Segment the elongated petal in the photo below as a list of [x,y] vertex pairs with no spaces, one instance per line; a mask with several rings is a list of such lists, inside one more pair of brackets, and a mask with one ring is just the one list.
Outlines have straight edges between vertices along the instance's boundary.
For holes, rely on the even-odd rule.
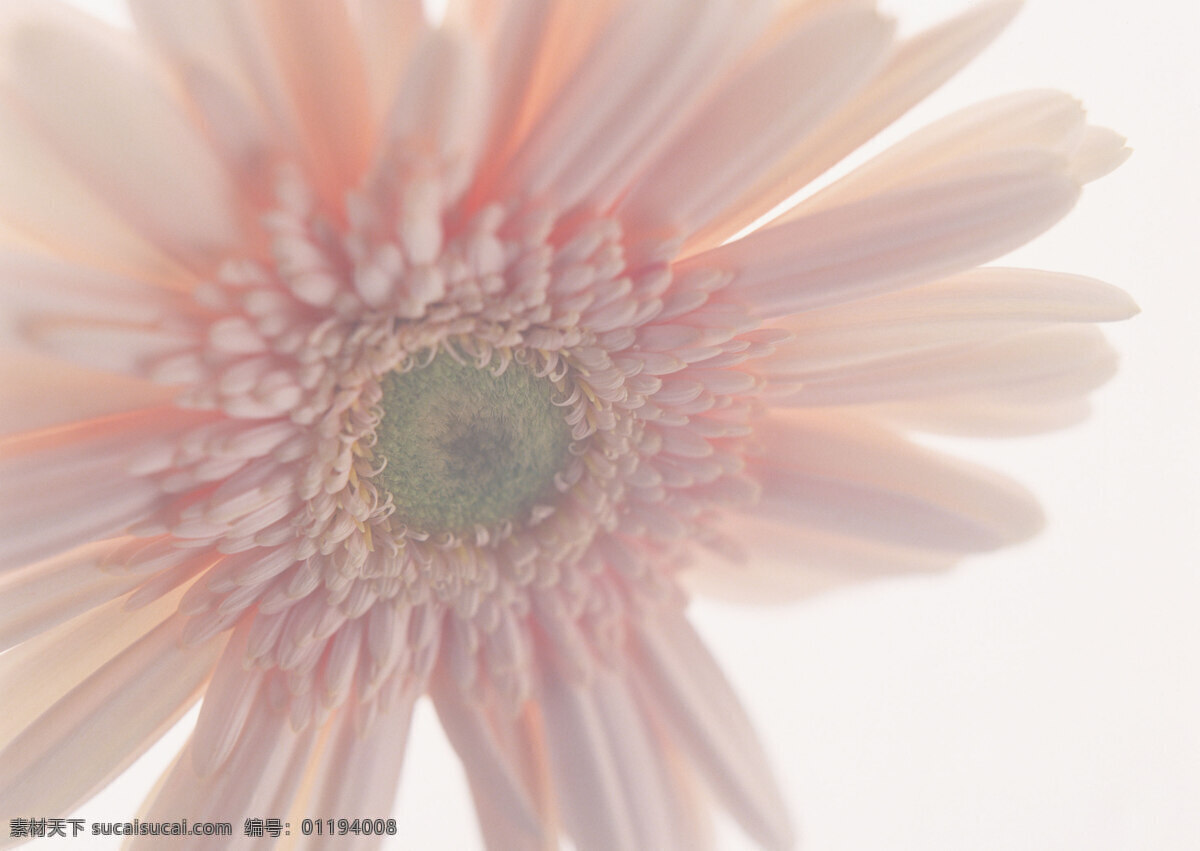
[[[804,202],[791,216],[826,206],[847,203],[855,199],[917,182],[925,173],[944,170],[949,163],[988,154],[1026,149],[1047,151],[1072,160],[1088,138],[1084,111],[1077,101],[1059,91],[1036,90],[1010,94],[979,103],[956,112],[916,132]],[[1119,162],[1126,155],[1121,144],[1109,152]],[[1100,169],[1101,165],[1091,165],[1081,170],[1090,174]]]
[[[185,649],[179,645],[183,618],[173,618],[143,637],[62,698],[4,750],[0,763],[0,799],[6,812],[68,812],[116,776],[175,722],[197,697],[224,642],[218,639]],[[68,774],[60,768],[68,762],[74,767]]]
[[876,540],[797,523],[792,520],[756,514],[729,513],[718,525],[725,541],[734,546],[732,552],[727,546],[698,556],[681,577],[686,587],[699,594],[741,604],[782,605],[852,584],[947,570],[959,560],[959,554]]
[[5,695],[5,713],[0,719],[0,745],[6,744],[73,689],[143,636],[164,622],[174,611],[182,592],[176,591],[133,612],[126,610],[124,598],[113,600],[43,632],[7,651],[0,658],[0,689]]
[[645,706],[656,715],[713,791],[750,836],[765,847],[781,849],[792,846],[792,830],[765,756],[751,726],[727,681],[680,613],[664,612],[652,622],[641,625],[638,636],[637,658],[632,673]]
[[[173,813],[191,812],[193,821],[203,819],[242,823],[245,817],[268,812],[287,813],[306,773],[307,762],[314,749],[319,729],[313,724],[300,734],[292,730],[287,713],[272,708],[266,700],[255,702],[247,720],[242,746],[237,748],[220,771],[202,780],[193,771],[192,746],[190,742],[143,807],[140,816],[145,820],[168,821],[179,817]],[[211,845],[211,837],[187,836],[180,840],[179,847],[199,851]],[[236,830],[227,847],[250,849],[263,839],[250,837]],[[138,837],[130,843],[132,848],[153,848],[157,840],[147,837]]]
[[312,813],[339,813],[362,812],[384,817],[392,810],[403,764],[416,690],[410,688],[402,695],[402,699],[378,714],[366,730],[360,730],[354,720],[354,707],[344,707],[332,722],[333,726],[314,775],[315,784],[308,802]]
[[61,555],[0,576],[0,649],[6,649],[58,624],[124,594],[143,580],[140,576],[102,571],[100,566],[104,558],[125,541],[119,540],[85,546]]
[[987,46],[1011,19],[1020,5],[1020,0],[1002,0],[980,4],[950,20],[903,42],[870,82],[814,132],[803,139],[737,200],[730,199],[723,215],[689,241],[685,254],[715,246],[760,218],[875,135],[952,76]]
[[541,828],[537,813],[523,785],[519,768],[502,750],[483,711],[464,700],[462,694],[446,672],[437,675],[431,685],[431,694],[447,737],[466,765],[475,782],[487,786],[512,824],[520,827],[531,837],[540,836]]
[[69,365],[47,356],[25,351],[5,352],[0,357],[0,437],[165,405],[173,395],[174,391],[137,379]]
[[539,700],[544,714],[549,760],[566,827],[581,851],[624,851],[638,848],[636,828],[627,795],[635,790],[623,786],[621,773],[608,744],[607,735],[593,698],[585,688],[552,674],[543,678],[539,685]]
[[730,297],[744,301],[761,316],[772,317],[911,286],[971,267],[1007,252],[1042,232],[1066,213],[1078,198],[1079,186],[1063,174],[1062,158],[1030,151],[1022,156],[981,157],[958,174],[930,178],[923,183],[816,211],[691,258],[677,267],[684,271],[703,266],[725,269],[735,274]]
[[679,141],[664,152],[631,191],[622,209],[632,221],[651,229],[671,227],[687,235],[712,218],[733,197],[767,170],[796,140],[812,129],[862,82],[882,56],[890,40],[891,27],[869,10],[849,9],[841,13],[819,17],[728,81],[692,123],[679,132]]
[[[876,360],[825,371],[821,376],[809,376],[795,392],[779,397],[778,404],[803,407],[864,404],[963,395],[1029,403],[1054,402],[1088,393],[1110,378],[1116,370],[1116,354],[1095,327],[1067,325],[1044,328],[975,343],[955,344],[880,357]],[[797,376],[777,376],[782,381],[802,380]]]
[[1034,499],[1022,488],[992,472],[923,449],[882,428],[851,417],[810,413],[770,418],[755,430],[763,447],[763,457],[750,461],[749,467],[764,489],[756,515],[831,533],[910,548],[957,553],[988,550],[1029,537],[1041,527],[1042,517]]
[[3,84],[19,99],[40,132],[66,163],[113,202],[132,224],[173,255],[205,269],[237,242],[238,214],[226,173],[174,102],[160,74],[138,46],[81,17],[73,26],[23,18],[3,26],[4,53]]
[[174,431],[191,418],[178,412],[143,411],[64,429],[13,438],[0,444],[0,530],[4,544],[0,565],[13,566],[35,561],[98,538],[115,536],[134,523],[144,519],[163,503],[164,497],[156,483],[128,475],[127,469],[148,438]]
[[336,202],[346,186],[353,186],[365,170],[374,133],[365,68],[348,4],[313,0],[257,0],[264,26],[275,55],[276,64],[299,122],[300,135],[318,172],[315,176],[318,185],[331,187],[327,192]]
[[1126,293],[1110,285],[1079,276],[1029,270],[990,267],[972,270],[929,285],[849,303],[802,312],[779,323],[794,335],[777,346],[773,354],[760,362],[768,375],[790,375],[802,380],[819,379],[824,373],[858,363],[986,341],[1056,323],[1113,321],[1130,317],[1139,310]]

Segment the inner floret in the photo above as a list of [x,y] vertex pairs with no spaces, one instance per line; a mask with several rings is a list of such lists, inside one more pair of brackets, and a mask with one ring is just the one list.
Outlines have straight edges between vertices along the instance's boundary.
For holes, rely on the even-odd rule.
[[382,415],[374,451],[388,461],[375,480],[393,497],[396,518],[411,528],[425,532],[461,534],[507,521],[518,522],[526,518],[535,505],[550,503],[556,495],[554,478],[565,466],[572,437],[561,407],[554,405],[555,384],[515,361],[501,371],[491,364],[480,367],[442,350],[426,365],[387,374],[382,381]]

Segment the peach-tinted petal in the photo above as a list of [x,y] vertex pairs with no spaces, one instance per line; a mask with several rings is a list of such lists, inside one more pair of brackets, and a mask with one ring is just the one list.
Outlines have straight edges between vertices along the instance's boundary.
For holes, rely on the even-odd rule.
[[0,575],[0,648],[6,649],[123,594],[142,582],[141,577],[102,570],[102,564],[106,556],[122,544],[122,540],[89,544],[58,556]]
[[1029,240],[1066,214],[1078,197],[1078,186],[1061,173],[1062,162],[1051,155],[1034,151],[1014,157],[1006,154],[973,160],[968,174],[930,177],[917,185],[874,195],[844,205],[821,209],[765,229],[711,251],[688,258],[681,267],[687,269],[714,266],[734,273],[731,296],[743,301],[761,316],[772,317],[915,285],[968,268],[994,258]]
[[818,379],[837,368],[942,348],[947,349],[999,338],[1050,324],[1066,322],[1090,323],[1126,319],[1138,312],[1128,294],[1108,284],[1079,276],[1020,269],[985,267],[904,291],[808,311],[786,318],[779,323],[793,335],[764,360],[767,374]]
[[1029,493],[999,475],[913,445],[887,430],[850,417],[808,413],[776,416],[761,425],[762,456],[749,462],[764,490],[756,515],[826,532],[922,550],[962,553],[995,548],[1028,538],[1042,527],[1041,513]]
[[[116,776],[178,720],[199,694],[224,639],[215,639],[202,647],[181,648],[178,641],[184,619],[175,616],[141,638],[62,698],[4,749],[0,772],[0,798],[6,811],[23,812],[49,806],[53,812],[68,812]],[[69,759],[73,769],[67,777],[57,767]]]
[[3,67],[3,85],[26,112],[37,131],[70,168],[120,211],[128,221],[171,255],[204,270],[238,241],[239,216],[233,191],[223,167],[193,129],[156,66],[140,48],[114,32],[80,16],[73,24],[34,17],[5,21],[1,31],[8,63]]
[[760,218],[880,131],[961,69],[997,36],[1019,8],[1021,0],[997,0],[976,5],[957,17],[902,42],[876,76],[856,96],[793,149],[740,198],[727,204],[725,213],[702,232],[693,236],[687,248],[687,253],[717,245]]
[[28,352],[6,351],[0,359],[0,436],[30,431],[162,405],[169,401],[174,392],[141,380],[123,377],[83,367],[71,367],[49,357]]
[[[646,144],[653,145],[656,137],[647,131],[655,127],[656,105],[673,95],[676,102],[683,100],[683,113],[714,69],[724,66],[724,52],[737,47],[739,28],[753,30],[754,10],[735,15],[735,5],[717,0],[697,5],[668,0],[658,3],[623,3],[575,71],[567,78],[507,170],[499,191],[521,191],[547,195],[564,207],[582,200],[611,169],[620,169],[624,159],[647,156]],[[695,49],[710,41],[714,48],[706,52]],[[727,38],[718,41],[724,23]],[[647,100],[647,90],[656,93]]]
[[696,118],[680,131],[677,141],[646,169],[645,175],[632,188],[621,209],[634,223],[650,229],[673,228],[686,235],[698,229],[724,208],[729,196],[734,198],[820,122],[865,81],[890,44],[891,26],[871,11],[851,9],[816,18],[725,82]]
[[1114,351],[1096,329],[1086,326],[1054,326],[981,342],[944,346],[933,350],[903,352],[861,364],[853,364],[801,380],[800,376],[776,375],[781,382],[797,381],[798,390],[780,396],[778,403],[787,406],[833,406],[944,397],[962,394],[1005,401],[1050,402],[1085,394],[1110,378],[1115,371],[1116,359]]
[[164,622],[175,610],[180,596],[176,593],[135,611],[128,611],[122,598],[115,599],[41,633],[5,652],[0,658],[0,686],[6,695],[5,713],[0,722],[0,746],[5,745],[69,692],[143,636]]
[[634,675],[638,690],[709,785],[743,827],[762,847],[783,849],[792,846],[792,831],[762,751],[750,724],[726,680],[689,625],[677,615],[665,615],[641,626]]
[[[140,817],[144,820],[162,821],[176,818],[170,814],[186,811],[194,813],[192,819],[229,820],[240,824],[247,815],[259,812],[287,813],[305,773],[304,768],[315,746],[317,731],[312,725],[299,733],[292,729],[286,712],[272,708],[269,701],[259,701],[254,705],[247,721],[244,736],[246,745],[237,749],[221,771],[202,780],[193,772],[190,742],[143,807]],[[181,838],[180,848],[201,849],[211,842],[209,837],[190,836]],[[155,839],[139,836],[131,847],[154,847]]]
[[29,243],[21,248],[40,247],[70,261],[87,264],[101,270],[176,287],[192,278],[153,241],[153,234],[142,233],[126,219],[116,205],[69,168],[44,142],[12,104],[0,97],[0,170],[5,191],[0,200],[0,220],[21,239]]

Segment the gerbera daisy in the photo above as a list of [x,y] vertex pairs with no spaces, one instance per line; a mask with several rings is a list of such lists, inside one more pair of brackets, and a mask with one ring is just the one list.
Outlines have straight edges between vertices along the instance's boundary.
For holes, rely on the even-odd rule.
[[1100,282],[1049,272],[979,266],[1033,238],[1072,208],[1083,184],[1121,163],[1125,145],[1058,92],[1022,92],[972,107],[920,132],[750,233],[734,239],[952,75],[1006,23],[1016,4],[990,3],[903,42],[869,1],[661,0],[457,2],[432,26],[416,0],[131,0],[135,32],[114,30],[50,2],[7,3],[0,14],[0,229],[9,335],[22,344],[6,386],[0,602],[1,663],[0,814],[62,817],[114,778],[196,702],[203,701],[191,740],[142,808],[145,820],[232,821],[288,814],[293,841],[344,842],[298,832],[300,819],[388,815],[395,796],[414,702],[427,694],[464,764],[489,849],[548,848],[565,834],[582,850],[703,848],[712,797],[763,847],[789,847],[793,832],[744,711],[684,617],[689,588],[792,595],[875,574],[934,570],[1035,533],[1040,512],[1018,485],[915,444],[907,432],[1026,433],[1074,422],[1114,361],[1094,324],[1136,312],[1126,295]]

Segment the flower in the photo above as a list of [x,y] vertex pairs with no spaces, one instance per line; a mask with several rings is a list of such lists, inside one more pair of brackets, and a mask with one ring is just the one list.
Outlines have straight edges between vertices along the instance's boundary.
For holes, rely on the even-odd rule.
[[489,848],[542,848],[564,832],[582,849],[704,848],[710,794],[764,847],[788,847],[792,831],[750,723],[683,614],[693,590],[779,598],[886,573],[932,570],[1034,534],[1041,515],[1018,485],[915,444],[907,432],[1021,433],[1061,426],[1082,415],[1087,392],[1111,376],[1114,356],[1092,324],[1136,312],[1126,295],[1095,280],[1037,271],[981,266],[1047,229],[1074,205],[1082,185],[1121,163],[1125,144],[1058,92],[1026,92],[994,99],[930,126],[747,235],[731,239],[860,145],[962,66],[1004,25],[1016,4],[992,2],[904,42],[868,2],[455,2],[437,27],[407,0],[132,0],[136,33],[117,32],[51,3],[8,4],[0,17],[0,257],[13,353],[2,468],[1,675],[8,711],[0,726],[0,812],[63,816],[111,780],[202,696],[192,739],[144,807],[143,818],[234,821],[267,814],[386,815],[395,794],[414,702],[427,693],[464,764]]

